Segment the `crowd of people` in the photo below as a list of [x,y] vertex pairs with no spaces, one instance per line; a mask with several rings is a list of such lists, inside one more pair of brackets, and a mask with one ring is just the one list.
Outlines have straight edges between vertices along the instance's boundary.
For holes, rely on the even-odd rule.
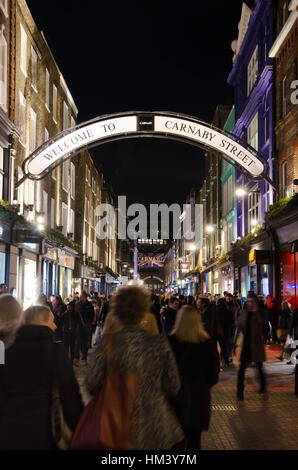
[[[130,381],[117,388],[117,393],[124,394],[118,403],[130,400],[129,428],[123,449],[193,449],[201,449],[201,432],[208,429],[210,417],[210,389],[217,383],[220,371],[232,366],[237,347],[241,347],[237,386],[237,400],[244,400],[245,369],[251,364],[255,364],[260,384],[259,393],[266,393],[266,378],[263,367],[266,343],[275,342],[283,345],[281,361],[288,352],[287,339],[298,340],[298,308],[292,312],[287,301],[280,305],[271,295],[265,299],[249,291],[244,302],[237,293],[224,292],[224,296],[199,295],[195,297],[180,295],[152,295],[144,288],[134,285],[120,288],[106,299],[96,293],[83,292],[64,300],[59,295],[48,299],[42,294],[36,304],[23,311],[13,296],[4,293],[0,295],[0,339],[5,345],[5,366],[0,367],[0,449],[54,449],[61,448],[53,426],[53,390],[59,389],[59,401],[67,425],[76,438],[69,448],[80,448],[75,430],[92,424],[82,420],[85,413],[80,390],[74,371],[76,367],[85,366],[85,386],[96,402],[110,379],[118,372],[122,378],[128,377]],[[98,413],[102,413],[108,405],[108,399],[102,399]],[[298,397],[298,365],[295,369],[295,393]],[[81,448],[89,449],[88,442],[80,442]],[[113,413],[117,412],[117,401],[114,396]],[[88,353],[92,347],[96,348],[89,360]],[[98,441],[98,448],[112,448],[104,445]],[[93,412],[92,423],[97,418]],[[109,435],[116,431],[111,427]],[[86,406],[93,406],[93,400]]]

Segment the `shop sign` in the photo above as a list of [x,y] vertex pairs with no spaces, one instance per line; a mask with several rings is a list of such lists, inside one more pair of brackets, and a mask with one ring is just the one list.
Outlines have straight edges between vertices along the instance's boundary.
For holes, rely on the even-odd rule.
[[53,261],[57,261],[58,256],[57,255],[57,249],[49,247],[46,247],[46,252],[44,256],[49,259]]
[[58,257],[59,265],[70,269],[73,270],[74,270],[75,262],[75,257],[67,254],[61,250],[58,250]]
[[42,238],[41,237],[39,233],[31,231],[25,230],[17,230],[16,233],[16,243],[33,244],[39,244],[40,243]]
[[256,250],[250,250],[249,255],[249,262],[251,263],[255,261],[255,254]]

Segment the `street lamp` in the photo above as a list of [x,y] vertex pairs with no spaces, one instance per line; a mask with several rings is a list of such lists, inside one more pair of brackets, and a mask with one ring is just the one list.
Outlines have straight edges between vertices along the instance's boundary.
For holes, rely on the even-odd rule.
[[235,194],[238,197],[244,197],[247,193],[247,191],[243,188],[240,187],[236,189]]

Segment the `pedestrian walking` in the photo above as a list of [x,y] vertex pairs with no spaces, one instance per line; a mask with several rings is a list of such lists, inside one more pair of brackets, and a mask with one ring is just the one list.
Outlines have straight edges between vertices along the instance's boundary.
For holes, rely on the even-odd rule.
[[0,286],[0,295],[3,294],[7,293],[7,287],[5,283],[1,283]]
[[229,305],[224,298],[218,299],[217,310],[217,316],[220,328],[221,335],[219,335],[219,341],[221,349],[221,355],[225,365],[229,367],[230,363],[232,363],[232,354],[233,342],[235,330],[235,325],[234,314],[233,310],[229,306]]
[[63,344],[54,342],[53,332],[56,328],[53,314],[48,307],[36,305],[31,307],[24,312],[24,325],[18,330],[14,344],[6,351],[5,367],[0,368],[0,450],[53,450],[57,447],[52,431],[51,419],[52,415],[52,395],[54,386],[57,386],[65,420],[70,429],[74,430],[80,416],[83,407],[78,385],[70,362],[67,357]]
[[110,293],[107,300],[104,300],[103,304],[102,305],[100,314],[99,319],[101,326],[102,330],[104,329],[106,318],[109,312],[111,295]]
[[169,335],[175,323],[176,317],[177,312],[179,308],[179,301],[176,297],[172,296],[171,296],[168,302],[168,304],[162,312],[161,315],[161,319],[160,319],[162,327],[162,333],[165,335]]
[[156,321],[159,333],[163,332],[162,331],[161,320],[160,315],[161,309],[161,305],[159,296],[153,294],[152,297],[151,313],[155,316]]
[[227,310],[230,312],[230,325],[229,334],[226,329],[226,334],[230,337],[227,341],[228,354],[231,358],[230,362],[232,362],[232,354],[233,350],[235,355],[236,353],[237,343],[239,335],[239,331],[238,326],[241,309],[237,297],[236,298],[232,294],[228,293],[225,297],[225,302]]
[[78,336],[80,321],[78,314],[75,310],[75,300],[67,303],[65,312],[63,312],[61,321],[62,325],[62,331],[63,343],[69,358],[73,363],[75,356],[75,346]]
[[9,348],[13,343],[15,338],[15,334],[21,323],[22,319],[22,309],[20,305],[12,295],[8,294],[2,294],[0,298],[0,340],[4,345],[5,349]]
[[92,304],[94,309],[94,318],[92,322],[91,328],[89,346],[89,350],[92,346],[92,340],[94,333],[95,335],[96,328],[99,322],[100,310],[99,304],[100,300],[98,297],[97,299],[95,295],[94,297],[91,301]]
[[182,307],[178,312],[174,328],[169,338],[170,343],[174,352],[179,369],[182,385],[179,394],[173,401],[176,412],[184,430],[187,440],[187,449],[191,450],[200,449],[201,445],[201,434],[203,430],[207,430],[209,426],[210,416],[210,388],[218,382],[218,373],[217,360],[212,342],[202,323],[201,316],[192,305],[187,305]]
[[282,361],[283,361],[285,352],[285,345],[288,333],[290,330],[292,319],[292,312],[290,306],[290,305],[287,301],[283,301],[281,305],[281,313],[279,319],[279,323],[278,338],[280,343],[282,347],[282,352],[280,356],[277,357]]
[[62,342],[63,340],[63,314],[64,314],[66,310],[66,306],[62,299],[63,298],[59,295],[55,295],[52,304],[52,309],[54,316],[55,319],[55,323],[57,327],[55,331],[54,332],[54,340],[57,342]]
[[[113,334],[105,334],[101,336],[87,372],[85,383],[87,389],[93,396],[103,387],[111,366],[111,361],[117,365],[117,371],[124,377],[128,372],[138,377],[136,394],[132,404],[132,413],[129,417],[129,423],[121,423],[122,426],[130,425],[130,438],[125,448],[138,450],[147,449],[156,449],[163,450],[170,449],[185,438],[178,420],[168,401],[168,397],[177,395],[181,384],[175,358],[166,338],[162,335],[152,335],[139,326],[146,312],[150,310],[150,295],[145,289],[135,286],[126,286],[117,290],[111,298],[111,309],[109,316],[118,318],[123,327]],[[107,361],[107,350],[108,344],[112,345],[112,357]],[[125,386],[121,389],[118,389],[119,393],[125,393]],[[130,397],[123,396],[120,401],[124,401]]]
[[298,349],[298,308],[294,308],[292,318],[289,330],[289,334],[291,335],[293,339],[296,343],[296,345],[295,349],[292,349],[292,353],[291,358],[292,361],[295,361],[295,381],[294,392],[297,397],[298,397],[298,353],[296,352]]
[[90,333],[92,325],[94,318],[94,309],[92,303],[88,301],[88,297],[87,292],[83,291],[80,297],[80,301],[75,304],[75,310],[78,315],[78,322],[79,322],[77,339],[75,349],[75,354],[74,365],[79,367],[80,361],[80,356],[83,364],[87,365],[87,359],[88,351],[90,343]]
[[239,400],[243,400],[245,370],[250,363],[254,362],[258,371],[260,384],[259,393],[266,393],[266,381],[263,369],[263,362],[265,361],[264,338],[264,324],[266,320],[266,314],[265,310],[261,309],[256,296],[251,296],[247,297],[246,307],[243,311],[240,321],[240,328],[244,336],[240,360],[240,367],[238,372],[237,393],[237,397]]

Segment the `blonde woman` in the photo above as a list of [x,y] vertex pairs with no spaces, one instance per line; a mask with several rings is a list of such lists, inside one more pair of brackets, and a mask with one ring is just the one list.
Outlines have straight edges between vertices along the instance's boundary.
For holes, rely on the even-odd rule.
[[180,392],[173,402],[177,414],[183,427],[187,440],[187,449],[200,449],[201,432],[208,429],[210,417],[210,389],[218,380],[218,374],[217,361],[213,346],[208,333],[204,329],[200,313],[190,305],[185,305],[178,311],[176,321],[172,332],[169,338],[170,343],[174,352],[180,374],[182,385]]

